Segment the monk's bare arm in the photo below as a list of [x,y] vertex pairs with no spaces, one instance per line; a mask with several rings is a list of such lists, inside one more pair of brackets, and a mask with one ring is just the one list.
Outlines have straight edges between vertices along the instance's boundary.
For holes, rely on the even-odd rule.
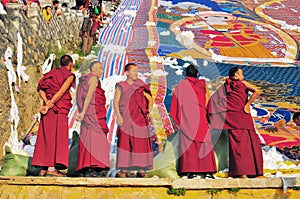
[[206,107],[210,98],[210,95],[209,90],[207,84],[206,87]]
[[47,105],[48,107],[49,108],[59,100],[65,92],[69,89],[71,85],[74,80],[74,75],[72,75],[68,77],[62,86],[59,90],[53,97],[50,101],[49,105]]
[[[43,100],[43,104],[41,108],[40,109],[40,113],[45,114],[47,113],[49,107],[46,106],[50,103],[50,99],[49,101],[46,96],[46,92],[42,90],[39,90],[39,94],[42,100]],[[52,107],[51,105],[50,109]]]
[[249,99],[247,103],[244,108],[244,110],[246,113],[250,113],[250,108],[251,102],[252,104],[259,95],[260,95],[261,91],[260,92],[259,88],[252,84],[248,82],[244,81],[242,82],[245,84],[246,88],[252,92],[252,94]]
[[119,126],[121,126],[123,123],[123,119],[120,112],[119,105],[121,94],[121,90],[119,86],[116,86],[115,94],[114,99],[114,109],[117,117],[117,121],[116,121]]
[[39,95],[41,99],[42,99],[44,103],[43,103],[45,106],[48,100],[46,96],[46,94],[44,90],[39,90]]
[[93,97],[93,95],[95,91],[98,84],[98,80],[99,81],[97,77],[95,76],[93,76],[89,81],[89,89],[86,96],[84,103],[82,112],[77,115],[76,119],[77,121],[81,121],[83,119],[89,105]]
[[144,92],[144,96],[145,96],[148,102],[148,107],[150,113],[153,107],[153,102],[154,104],[152,97],[149,93]]

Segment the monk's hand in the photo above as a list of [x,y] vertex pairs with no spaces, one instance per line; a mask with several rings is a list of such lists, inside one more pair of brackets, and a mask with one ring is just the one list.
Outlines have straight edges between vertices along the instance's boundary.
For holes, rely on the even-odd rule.
[[250,113],[250,105],[246,104],[244,108],[244,112],[246,113]]
[[47,100],[46,102],[46,106],[48,106],[48,109],[53,108],[54,104],[51,103],[51,100]]
[[148,112],[149,115],[152,114],[153,108],[153,106],[149,106],[149,114]]
[[82,121],[84,117],[84,113],[79,113],[76,117],[76,121],[80,122],[81,121]]
[[40,113],[42,114],[46,114],[48,111],[48,106],[42,106],[40,109]]
[[119,126],[122,126],[123,122],[123,120],[122,116],[118,116],[120,117],[117,117],[117,121],[116,121]]
[[275,133],[279,132],[278,128],[275,126],[271,124],[267,124],[264,128],[264,130],[268,132],[269,133]]

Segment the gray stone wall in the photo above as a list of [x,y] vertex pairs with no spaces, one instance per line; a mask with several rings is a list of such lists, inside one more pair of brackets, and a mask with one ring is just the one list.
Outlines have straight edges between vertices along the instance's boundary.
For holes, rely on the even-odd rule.
[[65,10],[63,15],[59,16],[54,15],[48,25],[46,22],[39,7],[34,3],[29,7],[27,12],[23,11],[21,5],[12,3],[6,5],[7,11],[7,15],[0,15],[0,31],[1,35],[0,40],[1,44],[0,49],[0,54],[3,56],[8,46],[13,49],[13,60],[16,60],[17,40],[17,33],[20,32],[23,42],[23,61],[22,65],[27,66],[40,64],[44,61],[49,51],[50,45],[57,45],[58,41],[63,45],[67,45],[69,47],[76,47],[80,44],[81,40],[79,36],[79,32],[83,19],[83,15],[81,11],[71,10]]
[[26,133],[32,122],[32,118],[35,114],[39,113],[39,109],[41,105],[41,101],[36,90],[38,82],[42,75],[41,66],[47,57],[50,47],[50,46],[57,45],[59,39],[61,46],[67,46],[67,49],[76,49],[81,42],[79,34],[83,19],[82,11],[70,10],[66,10],[62,16],[55,16],[51,19],[50,24],[47,24],[41,13],[41,11],[36,4],[32,4],[27,13],[24,12],[19,4],[7,4],[7,15],[0,15],[0,54],[1,58],[0,63],[0,85],[1,89],[0,102],[0,158],[2,157],[3,153],[2,147],[7,140],[11,131],[9,118],[11,105],[11,101],[7,73],[3,59],[7,47],[11,47],[13,51],[12,63],[15,70],[17,65],[17,33],[20,32],[23,42],[23,60],[22,65],[27,67],[26,72],[30,77],[26,84],[22,80],[20,93],[14,89],[14,97],[17,104],[20,119],[17,131],[20,139],[22,136],[22,132]]

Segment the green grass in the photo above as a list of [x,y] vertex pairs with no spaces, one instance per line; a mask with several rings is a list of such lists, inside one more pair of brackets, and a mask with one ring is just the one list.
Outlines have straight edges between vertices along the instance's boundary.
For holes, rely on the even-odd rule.
[[229,188],[228,191],[233,194],[235,194],[241,190],[240,188]]
[[213,196],[217,195],[218,193],[222,191],[222,189],[211,188],[207,190],[207,193],[212,195]]
[[169,187],[168,193],[169,195],[184,196],[186,192],[186,189],[184,188],[175,188],[171,187],[170,189]]
[[[74,69],[78,70],[79,69],[84,65],[88,65],[87,61],[83,58],[89,54],[90,53],[83,53],[80,47],[74,49],[72,48],[67,48],[65,47],[61,49],[58,49],[56,45],[51,45],[46,56],[47,59],[51,53],[56,55],[56,57],[53,63],[53,68],[57,68],[60,67],[60,57],[66,54],[70,55],[74,54],[78,54],[79,55],[79,59],[76,60],[74,65]],[[95,55],[97,55],[101,47],[97,45],[98,46],[93,46],[91,49],[91,51],[95,51]]]

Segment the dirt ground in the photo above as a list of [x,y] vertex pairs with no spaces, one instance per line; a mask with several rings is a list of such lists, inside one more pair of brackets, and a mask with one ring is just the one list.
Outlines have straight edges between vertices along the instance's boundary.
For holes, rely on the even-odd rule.
[[[17,131],[18,131],[19,137],[22,137],[22,134],[25,133],[30,126],[32,122],[32,118],[38,111],[41,104],[38,94],[36,90],[37,84],[42,75],[40,68],[40,66],[27,66],[26,73],[31,77],[27,83],[21,82],[21,88],[19,94],[14,88],[14,95],[17,105],[20,119]],[[7,71],[5,67],[4,62],[1,61],[0,66],[0,86],[2,89],[0,96],[0,147],[3,148],[3,146],[7,140],[10,134],[11,130],[11,123],[9,120],[11,103],[11,99],[8,82]],[[0,159],[3,155],[3,150],[0,150]]]

